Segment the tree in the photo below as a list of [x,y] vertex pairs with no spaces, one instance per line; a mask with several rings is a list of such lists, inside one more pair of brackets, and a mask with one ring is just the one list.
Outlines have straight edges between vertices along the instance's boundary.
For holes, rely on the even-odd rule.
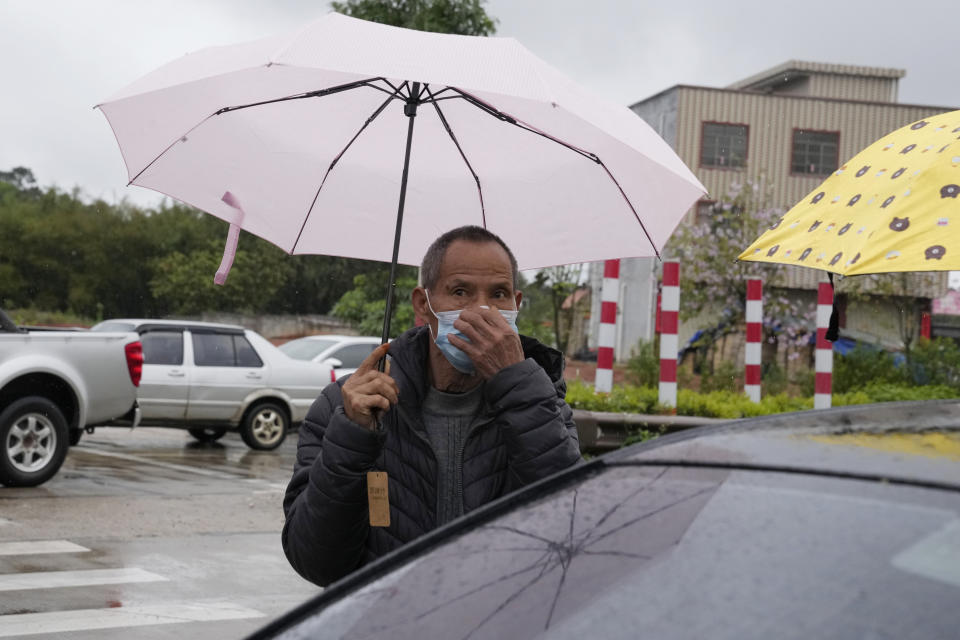
[[20,192],[22,196],[28,196],[32,198],[36,198],[41,194],[41,190],[37,187],[35,177],[31,170],[25,167],[19,166],[8,172],[0,171],[0,182],[5,182],[12,185]]
[[343,2],[331,2],[332,9],[342,14],[379,23],[424,31],[465,35],[485,36],[494,35],[496,28],[496,20],[488,16],[483,7],[485,0],[347,0]]
[[520,276],[519,289],[523,294],[521,305],[517,319],[519,333],[536,339],[544,344],[551,344],[555,338],[553,330],[552,297],[552,292],[542,279],[538,281],[536,278],[529,280],[521,272]]
[[665,249],[665,255],[675,256],[681,260],[683,275],[681,282],[681,318],[709,318],[712,325],[705,330],[702,339],[706,351],[712,350],[715,343],[738,329],[745,320],[747,279],[762,278],[765,287],[763,323],[766,341],[774,346],[784,340],[788,346],[806,345],[813,322],[815,309],[812,305],[805,305],[771,285],[777,283],[777,270],[783,266],[750,261],[737,261],[739,254],[767,228],[773,227],[785,211],[766,205],[766,196],[759,184],[749,181],[742,185],[735,185],[726,199],[715,206],[710,216],[691,225],[682,225],[672,236]]
[[[365,335],[381,335],[386,308],[383,283],[387,280],[386,267],[382,267],[382,273],[360,274],[354,277],[354,288],[343,295],[333,309],[333,315],[349,323]],[[390,338],[395,338],[401,333],[414,326],[415,316],[411,300],[412,291],[417,285],[416,270],[410,267],[399,267],[394,292],[394,299],[391,323]]]
[[554,346],[562,352],[566,353],[573,327],[578,315],[582,312],[582,306],[574,295],[581,285],[583,270],[583,264],[571,264],[546,268],[539,271],[534,280],[534,286],[549,291],[550,311],[552,318],[552,323]]
[[151,265],[154,276],[150,283],[151,291],[158,302],[166,307],[170,313],[181,315],[195,315],[207,311],[240,311],[254,313],[266,311],[276,291],[288,277],[291,266],[284,253],[262,241],[248,243],[249,248],[237,250],[234,263],[225,286],[214,285],[213,278],[222,258],[222,244],[212,240],[207,247],[186,254],[176,251],[159,258]]

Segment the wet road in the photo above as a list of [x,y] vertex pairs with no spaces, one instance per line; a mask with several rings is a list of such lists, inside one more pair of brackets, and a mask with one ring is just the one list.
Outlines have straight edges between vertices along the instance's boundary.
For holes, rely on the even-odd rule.
[[247,448],[236,434],[227,434],[219,443],[198,444],[183,430],[142,428],[135,431],[113,428],[86,435],[70,452],[58,476],[40,487],[25,489],[0,488],[0,638],[18,637],[87,639],[112,638],[240,638],[319,591],[294,573],[283,556],[279,535],[283,521],[281,499],[295,456],[296,436],[293,432],[276,452],[256,452]]

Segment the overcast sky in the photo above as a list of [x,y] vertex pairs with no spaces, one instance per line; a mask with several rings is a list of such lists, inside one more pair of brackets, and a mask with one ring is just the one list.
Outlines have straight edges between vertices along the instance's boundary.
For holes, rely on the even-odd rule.
[[[511,36],[581,84],[626,106],[676,84],[724,86],[791,59],[906,69],[907,74],[900,84],[900,102],[947,107],[960,104],[959,60],[956,48],[957,0],[931,2],[818,0],[795,2],[757,1],[489,0],[486,11],[499,21],[498,35]],[[141,187],[126,187],[126,172],[105,118],[91,107],[143,74],[178,56],[208,46],[241,42],[289,30],[330,11],[324,0],[0,0],[0,171],[21,165],[32,169],[40,183],[70,189],[78,185],[88,196],[115,202],[124,196],[141,205],[155,205],[160,197]]]

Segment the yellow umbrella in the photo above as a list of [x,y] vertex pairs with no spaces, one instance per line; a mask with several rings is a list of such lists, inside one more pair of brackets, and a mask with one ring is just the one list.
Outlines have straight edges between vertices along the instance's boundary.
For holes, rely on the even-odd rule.
[[960,110],[921,120],[891,133],[865,149],[841,167],[788,212],[740,255],[738,259],[810,267],[842,275],[913,271],[960,270]]

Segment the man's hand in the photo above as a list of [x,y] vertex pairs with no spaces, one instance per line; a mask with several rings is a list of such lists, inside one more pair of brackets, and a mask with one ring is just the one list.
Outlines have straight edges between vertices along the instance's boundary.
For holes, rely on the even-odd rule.
[[379,360],[386,356],[390,344],[382,344],[369,355],[343,385],[342,390],[344,411],[350,420],[372,431],[376,427],[377,415],[385,412],[398,402],[398,389],[395,381],[386,373],[379,372],[377,366]]
[[506,367],[525,360],[519,336],[496,309],[474,309],[463,311],[453,326],[470,340],[470,343],[454,335],[447,336],[451,344],[465,352],[474,364],[478,374],[485,379],[489,379]]

